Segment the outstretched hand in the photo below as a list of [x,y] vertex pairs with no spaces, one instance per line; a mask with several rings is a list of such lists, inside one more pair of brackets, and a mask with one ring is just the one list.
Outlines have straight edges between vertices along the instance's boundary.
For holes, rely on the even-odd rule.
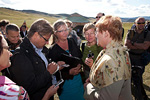
[[55,94],[56,92],[57,94],[57,91],[59,87],[60,86],[55,87],[55,85],[53,85],[49,87],[44,96],[42,99],[43,100],[49,100],[49,98]]

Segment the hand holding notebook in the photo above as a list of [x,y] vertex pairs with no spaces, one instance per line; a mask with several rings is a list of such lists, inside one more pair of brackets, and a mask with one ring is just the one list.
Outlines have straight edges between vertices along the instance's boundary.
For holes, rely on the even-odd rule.
[[78,64],[82,64],[82,60],[80,58],[67,55],[68,54],[61,54],[61,59],[60,60],[65,62],[65,63],[70,65],[70,67],[75,68],[73,67],[77,67]]

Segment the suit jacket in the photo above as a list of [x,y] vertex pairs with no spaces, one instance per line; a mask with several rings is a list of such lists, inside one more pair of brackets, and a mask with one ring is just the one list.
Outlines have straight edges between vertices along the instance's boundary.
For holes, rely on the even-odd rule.
[[[9,66],[10,76],[11,74],[11,79],[19,85],[24,87],[27,91],[31,100],[41,100],[43,97],[48,88],[52,85],[52,79],[50,74],[47,70],[44,62],[41,58],[35,51],[35,50],[27,37],[25,37],[25,38],[21,44],[20,43],[20,48],[17,48],[14,53],[12,57],[11,56],[11,60],[12,64],[10,68]],[[53,97],[51,97],[50,100],[53,100]]]
[[23,39],[27,34],[27,31],[25,31],[25,36],[23,32],[24,31],[20,31],[20,34]]

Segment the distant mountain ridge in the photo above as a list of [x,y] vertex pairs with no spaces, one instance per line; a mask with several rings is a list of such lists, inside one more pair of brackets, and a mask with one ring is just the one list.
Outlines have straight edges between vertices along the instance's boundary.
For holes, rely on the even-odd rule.
[[[50,13],[40,12],[40,11],[35,11],[35,10],[18,10],[18,11],[21,11],[26,13],[43,14],[43,15],[47,15],[52,17],[66,17],[67,18],[67,17],[70,17],[72,14],[64,14],[62,13],[62,14],[49,14]],[[92,17],[87,17],[82,15],[80,15],[88,19]],[[92,18],[94,18],[93,16]],[[74,14],[74,13],[73,13]],[[78,14],[78,13],[77,14]]]
[[61,17],[61,15],[57,14],[50,14],[43,12],[32,10],[17,10],[22,12],[29,13],[40,14],[47,15],[51,17]]
[[[133,22],[139,17],[134,17],[132,18],[121,18],[122,22]],[[150,16],[141,16],[145,18],[145,20],[149,20],[150,22]]]
[[[66,18],[71,16],[71,14],[64,14],[66,13],[60,14],[51,14],[47,13],[34,10],[16,10],[11,8],[1,7],[0,8],[5,8],[6,9],[18,11],[22,12],[27,13],[39,14],[46,15],[52,17],[62,18]],[[139,18],[137,17],[123,18],[121,17],[122,22],[134,22],[136,18]],[[147,20],[150,20],[150,16],[141,16],[143,17]],[[87,17],[80,14],[82,16],[88,19],[96,19],[93,17]]]

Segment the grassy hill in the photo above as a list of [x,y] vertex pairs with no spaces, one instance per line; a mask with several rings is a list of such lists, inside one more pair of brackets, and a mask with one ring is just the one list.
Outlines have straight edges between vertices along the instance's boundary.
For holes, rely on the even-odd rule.
[[[28,27],[30,27],[31,23],[35,21],[36,19],[43,18],[47,20],[52,24],[58,19],[64,19],[68,16],[70,15],[66,14],[60,14],[54,15],[41,12],[38,13],[38,11],[34,11],[30,10],[27,11],[27,10],[18,11],[13,9],[8,8],[4,8],[0,7],[0,20],[2,19],[6,19],[10,21],[12,23],[14,23],[18,25],[19,26],[21,26],[24,21],[26,21]],[[127,28],[128,30],[132,25],[134,23],[130,22],[132,23],[123,23],[123,27],[125,28],[125,33],[127,32]],[[90,19],[90,22],[94,22],[95,20],[94,18],[90,18],[86,17],[89,21]]]
[[[14,23],[18,25],[19,26],[21,26],[24,21],[26,21],[28,27],[30,27],[31,23],[35,21],[35,20],[40,18],[44,18],[50,22],[51,24],[58,19],[64,19],[69,16],[71,15],[67,14],[50,14],[46,13],[33,10],[15,10],[10,8],[6,8],[0,7],[0,13],[1,17],[0,15],[0,20],[2,19],[6,19],[10,21],[12,23]],[[94,22],[95,20],[95,18],[91,17],[89,17],[83,16],[91,22]],[[121,18],[123,22],[126,20],[130,20],[127,18]]]
[[[20,27],[23,23],[25,21],[26,21],[28,28],[29,28],[34,21],[40,18],[43,18],[47,20],[52,24],[57,20],[60,19],[64,19],[68,16],[70,15],[66,14],[56,14],[58,15],[54,14],[56,15],[52,14],[49,14],[45,13],[32,10],[23,10],[19,11],[12,9],[8,8],[4,8],[0,7],[0,20],[2,19],[6,19],[10,21],[11,23],[15,23],[16,24]],[[128,29],[130,29],[131,25],[132,27],[133,22],[127,23],[129,22],[123,22],[123,26],[125,30],[124,34],[125,32],[124,36],[125,38]],[[95,19],[90,17],[90,18],[83,16],[89,20],[91,21],[89,22],[94,22],[95,20]]]
[[41,14],[27,13],[19,11],[18,11],[11,9],[0,8],[0,21],[2,19],[6,19],[10,21],[12,23],[14,23],[18,25],[19,26],[21,26],[24,21],[26,21],[28,27],[30,27],[31,23],[35,21],[36,19],[43,18],[49,21],[51,24],[58,19],[60,18],[58,17],[51,17],[47,15]]

